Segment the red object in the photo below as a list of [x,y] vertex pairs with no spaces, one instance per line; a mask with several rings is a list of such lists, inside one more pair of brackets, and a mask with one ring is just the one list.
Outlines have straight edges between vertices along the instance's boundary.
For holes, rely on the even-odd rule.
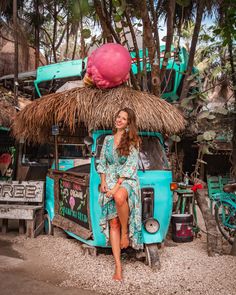
[[194,193],[195,192],[199,189],[202,189],[203,187],[203,185],[199,183],[195,184],[191,187],[191,189]]
[[129,76],[129,72],[131,67],[131,57],[127,49],[121,45],[112,43],[107,43],[109,44],[105,44],[92,52],[88,59],[86,75],[86,81],[89,79],[90,82],[94,84],[99,88],[110,88],[115,87],[123,83],[128,80]]
[[8,153],[3,153],[0,157],[0,163],[8,164],[8,166],[11,162],[11,155]]
[[181,224],[181,225],[180,229],[176,231],[176,236],[179,237],[191,237],[193,236],[193,232],[192,227],[187,224]]

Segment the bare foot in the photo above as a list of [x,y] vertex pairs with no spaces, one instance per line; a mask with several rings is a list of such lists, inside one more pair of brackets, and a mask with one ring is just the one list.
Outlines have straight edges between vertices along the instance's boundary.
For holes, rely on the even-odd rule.
[[122,270],[121,266],[116,266],[115,268],[115,272],[113,276],[113,280],[116,281],[122,281]]
[[127,248],[129,245],[129,239],[127,231],[126,233],[121,233],[121,239],[120,246],[121,244],[121,249]]

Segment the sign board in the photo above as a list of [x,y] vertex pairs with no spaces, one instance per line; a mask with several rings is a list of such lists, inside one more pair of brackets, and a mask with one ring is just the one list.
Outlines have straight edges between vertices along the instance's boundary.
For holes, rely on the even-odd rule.
[[22,181],[24,182],[14,181],[10,182],[4,181],[0,181],[0,202],[4,201],[9,202],[39,202],[43,202],[44,198],[44,182],[42,181]]
[[88,187],[81,184],[73,180],[61,178],[59,180],[59,215],[60,215],[82,226],[83,228],[90,229],[89,215],[88,204]]

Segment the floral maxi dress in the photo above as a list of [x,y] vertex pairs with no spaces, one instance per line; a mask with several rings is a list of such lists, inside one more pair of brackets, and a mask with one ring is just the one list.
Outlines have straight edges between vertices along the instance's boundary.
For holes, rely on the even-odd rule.
[[[138,150],[132,147],[129,156],[119,156],[114,143],[114,135],[110,135],[105,138],[101,152],[99,164],[97,169],[99,173],[105,174],[106,178],[106,182],[109,190],[113,188],[119,178],[126,178],[121,185],[128,191],[128,203],[130,212],[129,217],[129,233],[130,245],[135,249],[141,249],[143,246],[141,228],[141,194],[137,175],[138,165]],[[105,234],[107,245],[109,242],[109,220],[110,220],[118,216],[115,203],[113,196],[107,197],[105,193],[100,193],[99,198],[99,202],[101,206],[101,212],[100,223],[101,231]]]

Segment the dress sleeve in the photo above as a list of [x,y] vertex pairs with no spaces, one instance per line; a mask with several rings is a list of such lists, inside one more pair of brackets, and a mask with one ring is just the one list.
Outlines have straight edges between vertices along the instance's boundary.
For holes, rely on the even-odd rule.
[[100,173],[105,173],[107,169],[107,163],[105,155],[105,153],[107,142],[107,135],[104,140],[100,155],[98,167],[97,165],[97,172]]
[[138,150],[132,146],[131,151],[124,164],[121,165],[118,169],[118,174],[120,178],[136,179],[138,167]]

